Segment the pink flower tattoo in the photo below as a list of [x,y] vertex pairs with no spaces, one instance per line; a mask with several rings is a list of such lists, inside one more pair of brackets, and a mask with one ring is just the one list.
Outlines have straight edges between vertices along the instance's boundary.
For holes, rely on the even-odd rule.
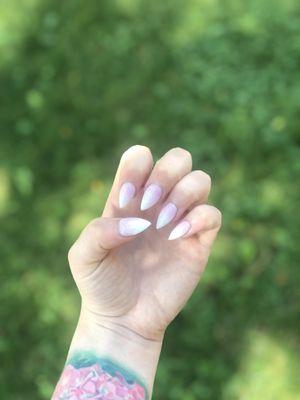
[[146,390],[142,384],[132,375],[109,360],[102,360],[89,354],[81,353],[77,353],[71,359],[65,367],[52,397],[52,400],[135,400],[147,400],[147,395]]

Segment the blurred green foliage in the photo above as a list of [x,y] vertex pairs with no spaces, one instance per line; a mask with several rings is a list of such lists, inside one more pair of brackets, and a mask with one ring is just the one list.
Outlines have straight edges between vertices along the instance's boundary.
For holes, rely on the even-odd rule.
[[200,286],[183,312],[168,329],[153,398],[179,400],[251,399],[300,400],[299,368],[300,292],[299,246],[300,108],[300,3],[295,0],[164,0],[109,0],[84,2],[77,0],[0,0],[0,132],[1,138],[0,195],[1,239],[0,300],[0,398],[11,400],[48,399],[62,367],[78,314],[79,300],[67,266],[66,251],[86,221],[100,213],[121,152],[132,144],[141,143],[150,146],[157,157],[172,146],[184,146],[194,155],[194,166],[210,173],[214,182],[211,201],[224,212],[224,225],[208,268]]

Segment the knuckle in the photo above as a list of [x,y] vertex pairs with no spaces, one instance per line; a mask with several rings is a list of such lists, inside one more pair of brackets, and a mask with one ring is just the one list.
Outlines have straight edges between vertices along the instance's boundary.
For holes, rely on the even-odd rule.
[[194,171],[198,174],[199,179],[201,179],[205,181],[206,181],[207,184],[210,189],[212,182],[211,176],[207,173],[206,172],[201,170],[196,170],[198,171]]
[[157,161],[155,165],[155,170],[157,174],[160,178],[160,179],[165,180],[169,179],[171,175],[170,172],[170,166],[165,163],[164,163],[162,159],[161,159]]
[[221,226],[222,222],[222,215],[221,211],[217,208],[215,206],[206,204],[207,205],[199,205],[198,207],[199,213],[198,215],[203,222],[204,226],[206,226],[208,230],[214,229],[219,230]]
[[138,144],[130,147],[126,150],[124,152],[122,156],[123,157],[132,154],[133,152],[137,152],[144,153],[145,156],[152,157],[152,155],[151,151],[149,147],[142,145],[138,145]]
[[77,246],[76,241],[70,248],[68,251],[67,257],[70,265],[71,264],[72,264],[74,259],[75,259],[77,251]]
[[77,239],[70,248],[68,252],[68,259],[70,264],[76,260],[80,251],[80,247],[83,239],[84,240],[89,240],[93,237],[96,236],[99,229],[99,225],[101,220],[101,218],[95,218],[88,223],[81,233]]
[[143,161],[143,163],[149,166],[152,166],[153,164],[153,156],[151,151],[149,147],[142,145],[137,145],[137,147],[139,151],[140,157],[142,157]]
[[147,155],[152,155],[150,148],[144,145],[135,145],[131,147],[130,146],[129,150],[142,152],[145,153],[149,154]]
[[140,151],[146,152],[150,154],[151,154],[151,152],[150,148],[144,145],[136,145],[137,149],[142,150]]
[[187,150],[183,148],[179,147],[175,147],[170,150],[170,152],[174,153],[177,157],[184,158],[190,162],[191,163],[192,161],[192,157],[191,153]]
[[92,229],[92,230],[98,227],[100,219],[101,218],[95,218],[91,220],[86,227],[86,229]]
[[151,152],[150,151],[149,147],[148,147],[144,145],[137,144],[132,146],[128,149],[135,149],[145,151]]
[[216,222],[217,227],[220,227],[222,223],[222,215],[221,211],[217,208],[213,206],[212,205],[212,209],[214,214],[214,218]]
[[88,223],[88,224],[84,230],[86,235],[87,234],[90,238],[91,237],[95,235],[96,235],[99,229],[99,225],[101,220],[101,218],[96,218],[92,220]]
[[182,179],[176,186],[174,191],[177,197],[181,198],[184,203],[187,201],[191,203],[195,202],[199,200],[199,196],[202,195],[201,190],[201,185],[199,185],[199,180],[194,174],[193,175],[189,175],[186,179]]
[[196,201],[201,199],[206,201],[211,188],[211,179],[209,175],[204,172],[200,170],[195,170],[189,175],[188,179],[184,179],[183,181],[185,184],[185,192],[190,193],[190,196]]
[[182,178],[182,171],[190,172],[192,165],[192,157],[190,153],[186,150],[179,147],[177,147],[170,150],[162,157],[156,162],[156,170],[166,176],[170,175],[175,177]]

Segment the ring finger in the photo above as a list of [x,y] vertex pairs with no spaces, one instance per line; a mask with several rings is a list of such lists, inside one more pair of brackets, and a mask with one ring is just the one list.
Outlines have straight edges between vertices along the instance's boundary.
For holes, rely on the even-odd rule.
[[206,202],[207,200],[211,185],[211,180],[208,174],[199,170],[195,170],[183,177],[173,188],[163,206],[158,216],[156,227],[158,229],[162,228],[172,221],[179,219],[187,209],[189,209],[192,205],[199,204]]
[[170,150],[159,160],[156,163],[145,186],[145,189],[141,203],[141,210],[147,210],[156,204],[165,197],[173,187],[180,179],[191,171],[192,165],[192,158],[189,152],[181,148],[175,148]]

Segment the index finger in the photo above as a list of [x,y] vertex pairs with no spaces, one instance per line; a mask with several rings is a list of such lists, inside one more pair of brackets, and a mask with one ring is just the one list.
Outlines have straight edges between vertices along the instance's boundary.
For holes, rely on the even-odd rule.
[[103,215],[108,216],[113,216],[115,208],[125,208],[129,202],[133,199],[143,186],[150,174],[153,166],[153,159],[151,151],[148,147],[140,145],[134,145],[124,152],[121,158],[116,174],[104,211]]

